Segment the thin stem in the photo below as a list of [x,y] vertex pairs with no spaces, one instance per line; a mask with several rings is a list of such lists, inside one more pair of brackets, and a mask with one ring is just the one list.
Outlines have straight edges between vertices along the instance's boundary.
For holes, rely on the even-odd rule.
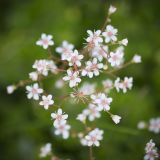
[[109,15],[110,17],[109,13],[106,18],[102,28],[101,31],[103,32],[104,31],[106,26],[109,21]]
[[89,150],[89,160],[94,160],[93,155],[92,145],[91,147],[90,145]]

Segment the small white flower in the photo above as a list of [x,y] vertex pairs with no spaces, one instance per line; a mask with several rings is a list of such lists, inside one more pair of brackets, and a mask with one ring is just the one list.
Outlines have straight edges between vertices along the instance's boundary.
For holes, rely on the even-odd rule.
[[91,98],[93,99],[93,103],[97,104],[99,109],[99,110],[103,110],[108,111],[110,110],[110,103],[112,102],[112,98],[111,97],[107,97],[104,93],[100,93],[96,96],[92,95]]
[[36,72],[33,72],[29,73],[29,78],[34,81],[37,81],[38,79],[38,73]]
[[102,33],[103,37],[104,36],[106,44],[107,43],[111,41],[115,42],[116,40],[117,42],[117,37],[116,37],[118,30],[113,27],[114,26],[108,25],[107,24],[105,32]]
[[154,118],[150,119],[149,124],[149,131],[153,132],[157,134],[160,133],[160,118],[158,117],[159,118]]
[[130,77],[131,78],[125,77],[123,82],[121,82],[120,87],[123,91],[123,93],[126,93],[127,91],[127,89],[131,89],[133,85],[133,79],[134,78]]
[[49,70],[53,73],[57,73],[57,66],[56,66],[54,61],[50,60],[47,61],[47,66],[48,70]]
[[90,48],[94,48],[95,46],[99,46],[99,44],[103,42],[103,39],[101,37],[101,31],[99,30],[92,32],[91,30],[87,30],[88,36],[89,37],[85,40],[88,42],[88,47]]
[[97,106],[93,104],[89,104],[88,109],[88,117],[89,121],[92,121],[96,119],[94,118],[100,118],[101,115],[100,112],[99,108]]
[[69,131],[71,127],[69,127],[71,126],[65,123],[60,123],[59,125],[55,126],[56,130],[55,128],[55,135],[63,135],[61,136],[65,139],[69,138]]
[[54,103],[54,101],[52,99],[52,95],[48,95],[48,96],[43,95],[42,98],[42,100],[39,104],[44,106],[44,109],[48,110],[46,109],[50,108],[48,107]]
[[155,144],[152,139],[146,144],[145,150],[146,154],[144,157],[144,160],[156,160],[154,159],[158,158],[158,154],[157,149],[155,146]]
[[155,144],[152,139],[146,144],[145,150],[146,152],[150,152],[155,146]]
[[86,74],[89,78],[93,78],[93,75],[98,76],[99,74],[100,69],[104,68],[103,67],[103,63],[98,63],[98,61],[95,57],[93,60],[94,61],[88,61],[87,60],[85,69],[82,70],[82,76],[86,76]]
[[128,39],[126,38],[124,39],[121,41],[120,40],[120,44],[125,45],[123,46],[127,46],[128,42]]
[[70,57],[73,52],[74,45],[71,44],[66,41],[63,41],[61,46],[56,48],[56,52],[60,53],[61,55],[61,59],[63,60],[67,60],[69,57],[70,59]]
[[94,93],[95,91],[95,84],[91,84],[86,82],[80,87],[79,91],[83,93],[83,95],[90,95]]
[[104,87],[106,92],[108,92],[113,88],[113,84],[112,80],[108,79],[107,79],[103,81],[102,80],[103,87]]
[[43,89],[39,88],[38,83],[34,83],[36,84],[33,84],[33,86],[26,86],[26,89],[28,94],[27,95],[28,99],[34,98],[32,99],[36,100],[39,100],[39,96],[42,92],[43,94]]
[[52,148],[52,147],[51,143],[48,143],[46,144],[40,148],[40,155],[38,155],[42,158],[43,158],[51,154]]
[[103,133],[103,130],[100,130],[97,128],[93,130],[88,133],[89,134],[85,136],[85,138],[87,141],[87,145],[90,146],[96,146],[96,147],[100,146],[100,142],[99,141],[103,139],[103,135],[102,137]]
[[69,84],[70,88],[77,86],[79,82],[80,84],[81,80],[79,77],[79,72],[77,71],[73,71],[70,69],[68,69],[67,72],[67,76],[63,77],[64,82],[65,81],[69,81]]
[[52,120],[53,118],[54,120],[54,125],[55,127],[61,124],[62,123],[66,123],[66,119],[68,118],[68,114],[63,113],[62,109],[58,109],[58,111],[54,113],[51,113]]
[[55,83],[55,87],[59,89],[63,88],[64,84],[64,81],[61,79],[57,80]]
[[139,129],[142,129],[146,128],[147,125],[144,121],[140,121],[137,125],[138,130]]
[[89,110],[83,110],[83,112],[79,114],[78,114],[76,119],[84,123],[86,119],[89,112],[87,111]]
[[83,58],[84,56],[83,55],[79,55],[78,51],[76,50],[73,51],[75,52],[72,52],[70,57],[67,59],[69,62],[69,66],[71,66],[75,65],[79,67],[81,66],[81,62],[80,62]]
[[118,124],[120,122],[121,118],[120,116],[116,115],[111,115],[111,117],[115,124]]
[[132,60],[134,63],[141,63],[141,56],[136,54],[136,56],[135,54]]
[[16,87],[15,85],[11,85],[7,86],[7,93],[10,94],[11,94],[15,91]]
[[108,62],[110,62],[110,63],[112,67],[116,67],[120,65],[123,59],[123,54],[124,53],[120,52],[120,50],[117,50],[115,53],[113,52],[110,53],[110,59],[109,57]]
[[54,45],[54,41],[52,39],[52,35],[46,35],[44,32],[43,34],[42,32],[41,37],[36,43],[37,45],[41,46],[45,49],[49,48],[47,47],[50,46]]
[[115,11],[116,13],[117,8],[111,5],[110,5],[109,9],[109,13],[110,15],[114,13]]
[[96,46],[98,47],[94,47],[90,53],[91,53],[91,56],[96,58],[100,61],[104,60],[103,59],[103,58],[107,59],[108,53],[108,46]]
[[49,75],[48,74],[48,61],[44,59],[40,60],[36,60],[32,67],[37,70],[37,72],[45,76]]

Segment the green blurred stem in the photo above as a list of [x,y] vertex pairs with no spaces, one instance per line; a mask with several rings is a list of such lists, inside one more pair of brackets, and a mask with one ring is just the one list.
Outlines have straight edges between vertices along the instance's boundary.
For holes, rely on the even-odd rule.
[[89,150],[89,160],[94,160],[93,155],[92,145],[91,147],[90,145]]

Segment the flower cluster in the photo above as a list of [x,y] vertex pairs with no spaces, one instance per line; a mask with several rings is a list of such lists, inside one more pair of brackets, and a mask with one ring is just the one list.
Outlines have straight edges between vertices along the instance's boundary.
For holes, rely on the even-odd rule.
[[[70,134],[69,131],[71,127],[67,122],[68,114],[63,113],[58,101],[50,94],[48,94],[43,84],[43,79],[45,79],[49,76],[53,76],[56,80],[56,74],[60,75],[60,79],[56,81],[54,85],[56,89],[62,89],[69,85],[67,95],[62,95],[59,101],[63,101],[63,99],[67,98],[71,100],[78,100],[77,102],[82,101],[85,108],[80,114],[73,115],[86,126],[88,125],[86,120],[93,121],[101,117],[101,112],[103,111],[109,115],[115,124],[119,123],[122,117],[111,113],[111,105],[114,98],[109,95],[112,89],[114,89],[118,92],[121,91],[125,93],[133,87],[133,77],[128,77],[120,78],[115,73],[128,65],[141,62],[141,57],[137,54],[133,56],[130,61],[126,62],[124,58],[125,54],[125,50],[124,48],[128,43],[128,39],[126,38],[118,40],[118,29],[110,24],[111,21],[110,16],[116,11],[116,7],[110,6],[108,13],[108,17],[102,29],[93,31],[87,30],[88,35],[85,39],[85,47],[81,50],[77,50],[74,45],[64,40],[61,45],[55,48],[55,52],[54,55],[51,47],[54,43],[52,35],[49,35],[42,33],[41,38],[35,43],[39,46],[42,46],[48,53],[48,58],[36,60],[32,66],[34,71],[29,73],[29,79],[20,82],[16,84],[10,85],[7,88],[8,95],[12,93],[19,87],[26,86],[27,94],[28,99],[40,100],[39,105],[44,107],[46,110],[53,105],[53,109],[58,106],[57,112],[51,113],[51,117],[52,117],[55,135],[61,135],[64,139],[68,138]],[[81,142],[83,145],[90,146],[98,146],[100,145],[99,141],[103,139],[103,131],[97,128],[91,127],[87,127],[83,133],[84,136],[80,136]],[[47,153],[50,147],[47,145],[42,150],[42,157]],[[99,80],[92,83],[84,81],[87,79],[90,80]],[[106,79],[98,78],[105,74]],[[57,93],[55,90],[54,94]],[[77,136],[79,135],[76,131]],[[99,85],[96,84],[97,81]]]
[[152,139],[146,144],[145,151],[145,153],[144,160],[154,160],[159,157],[157,149],[155,146],[155,144]]
[[146,128],[151,132],[156,133],[154,134],[159,134],[160,132],[160,117],[156,117],[158,118],[151,118],[147,124],[145,121],[140,121],[137,126],[139,130],[140,129],[146,129]]
[[86,135],[84,136],[80,134],[79,136],[81,144],[84,146],[90,146],[88,147],[93,146],[99,147],[100,146],[100,142],[98,141],[101,141],[103,139],[103,135],[104,131],[97,128],[95,128],[95,129],[91,131]]
[[51,113],[51,116],[54,121],[53,126],[54,124],[55,130],[55,134],[58,135],[62,135],[63,138],[66,139],[69,137],[69,133],[70,125],[68,125],[66,119],[67,121],[68,115],[63,113],[62,109],[58,109],[58,111],[54,113]]
[[39,156],[43,158],[51,154],[52,148],[52,144],[50,143],[48,143],[46,144],[40,148],[40,155]]

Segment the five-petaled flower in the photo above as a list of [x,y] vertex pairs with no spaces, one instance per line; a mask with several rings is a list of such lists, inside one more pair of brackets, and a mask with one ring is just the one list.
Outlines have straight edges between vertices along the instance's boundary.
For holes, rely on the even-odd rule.
[[43,89],[39,88],[38,83],[36,83],[30,86],[26,86],[26,89],[28,94],[27,95],[28,99],[34,98],[32,99],[36,100],[39,100],[39,96],[42,92],[43,94]]
[[79,77],[79,72],[78,71],[74,71],[70,69],[68,69],[67,72],[67,76],[63,77],[64,82],[65,81],[69,81],[69,85],[71,88],[77,86],[79,82],[80,84],[81,80]]
[[92,32],[91,30],[87,30],[88,36],[89,37],[85,40],[88,42],[88,47],[89,49],[93,49],[95,47],[100,45],[101,42],[102,44],[103,40],[101,36],[101,30],[99,30]]
[[52,39],[52,35],[46,35],[44,32],[43,34],[42,32],[41,37],[36,43],[37,45],[41,46],[45,49],[46,49],[50,46],[54,45],[54,41]]
[[68,60],[66,59],[70,58],[71,54],[73,53],[74,45],[67,42],[68,41],[63,41],[61,46],[60,46],[56,48],[56,52],[60,53],[61,55],[61,60]]
[[113,42],[117,41],[117,37],[116,37],[118,30],[113,27],[114,26],[108,25],[107,24],[106,29],[102,34],[104,36],[105,40],[106,43],[110,42],[114,41]]
[[108,111],[110,110],[110,103],[112,102],[112,98],[111,97],[107,97],[104,93],[100,93],[97,95],[91,95],[91,99],[93,99],[93,103],[98,105],[99,110],[103,110]]
[[93,130],[88,133],[89,134],[85,136],[85,138],[87,141],[87,146],[96,146],[96,147],[100,146],[100,142],[99,141],[103,139],[103,135],[102,137],[103,133],[103,130],[101,130],[97,128]]
[[62,123],[65,123],[67,118],[68,118],[68,114],[63,113],[62,109],[59,108],[57,112],[53,113],[51,113],[51,116],[54,121],[53,125],[54,123],[54,126],[57,126]]
[[93,76],[93,75],[98,76],[100,71],[100,69],[104,68],[103,67],[103,63],[98,63],[98,60],[95,58],[94,57],[92,61],[88,61],[87,60],[85,69],[82,70],[82,76],[86,76],[86,75],[90,78],[94,77]]
[[69,58],[66,59],[69,61],[69,66],[74,66],[75,65],[79,67],[81,66],[81,62],[80,62],[83,58],[84,56],[80,54],[79,54],[77,50],[74,50],[74,52],[72,52]]
[[49,106],[53,104],[54,102],[52,98],[52,95],[48,95],[48,96],[43,95],[42,98],[42,102],[41,100],[39,104],[45,107],[43,108],[47,110],[49,107]]

